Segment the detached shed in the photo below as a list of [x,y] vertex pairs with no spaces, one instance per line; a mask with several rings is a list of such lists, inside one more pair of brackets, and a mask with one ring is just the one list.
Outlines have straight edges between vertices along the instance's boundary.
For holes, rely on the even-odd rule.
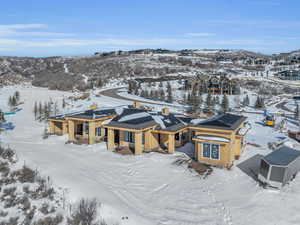
[[300,151],[290,148],[286,146],[282,146],[277,150],[267,155],[261,159],[260,168],[258,178],[260,181],[272,187],[279,188],[283,186],[293,179],[296,175],[300,168]]

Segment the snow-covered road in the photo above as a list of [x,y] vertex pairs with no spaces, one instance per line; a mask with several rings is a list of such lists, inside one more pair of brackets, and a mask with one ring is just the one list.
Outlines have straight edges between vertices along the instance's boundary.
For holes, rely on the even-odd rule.
[[[12,116],[7,119],[16,125],[16,129],[3,135],[2,141],[16,150],[21,160],[30,165],[39,168],[43,174],[48,175],[53,179],[54,184],[67,189],[69,198],[74,202],[81,197],[97,197],[103,204],[103,215],[113,221],[117,221],[125,225],[159,225],[260,225],[281,225],[300,224],[300,211],[300,179],[296,178],[296,180],[281,191],[272,191],[263,189],[250,177],[236,167],[229,171],[215,168],[213,174],[204,180],[184,167],[172,165],[177,155],[164,155],[156,153],[151,153],[138,156],[122,156],[106,150],[105,144],[98,144],[91,146],[65,144],[66,137],[52,136],[45,140],[41,139],[45,125],[34,121],[32,110],[35,101],[62,99],[63,95],[67,97],[68,93],[32,87],[20,87],[21,98],[25,101],[22,111],[18,112],[16,116]],[[264,154],[268,152],[266,145],[268,141],[277,139],[280,135],[267,127],[261,127],[260,123],[255,123],[257,115],[250,118],[253,123],[253,128],[248,137],[249,141],[255,141],[261,144],[261,148],[248,147],[242,158],[237,164],[258,153]],[[6,107],[8,96],[14,92],[15,88],[9,87],[1,90],[0,99],[0,108]],[[128,103],[123,101],[102,96],[98,99],[101,106],[107,106]],[[127,216],[129,219],[120,219]]]

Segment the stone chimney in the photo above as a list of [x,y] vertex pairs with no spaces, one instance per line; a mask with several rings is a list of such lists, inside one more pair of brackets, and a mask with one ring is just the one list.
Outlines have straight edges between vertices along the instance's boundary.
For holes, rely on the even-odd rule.
[[169,115],[170,113],[170,112],[169,108],[165,107],[166,108],[162,108],[162,114],[165,115]]
[[141,107],[141,106],[140,102],[136,101],[133,102],[133,107],[137,109]]

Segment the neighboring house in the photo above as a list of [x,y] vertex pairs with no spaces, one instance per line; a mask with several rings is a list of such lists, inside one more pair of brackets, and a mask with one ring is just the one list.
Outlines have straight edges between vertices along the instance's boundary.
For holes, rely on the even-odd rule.
[[277,77],[284,80],[300,80],[300,71],[298,70],[287,70],[280,72],[274,75]]
[[171,113],[168,108],[163,108],[161,112],[153,111],[148,108],[143,107],[136,101],[133,106],[121,107],[114,109],[92,109],[79,113],[68,114],[50,118],[49,123],[50,129],[50,133],[62,135],[67,133],[71,142],[80,143],[91,144],[102,141],[106,141],[108,150],[113,150],[122,147],[130,149],[135,154],[140,154],[151,151],[160,150],[170,153],[174,153],[175,149],[189,142],[195,142],[195,159],[201,162],[208,164],[225,167],[230,167],[233,163],[235,159],[239,158],[245,146],[244,137],[249,129],[245,124],[246,117],[230,114],[225,114],[204,120],[192,118],[181,114]]
[[222,115],[216,116],[210,119],[202,121],[196,124],[190,126],[189,129],[193,132],[192,136],[192,140],[195,141],[195,156],[196,160],[205,163],[218,166],[222,166],[229,167],[233,164],[234,160],[239,158],[245,146],[244,137],[248,130],[248,128],[245,124],[246,117],[227,113]]

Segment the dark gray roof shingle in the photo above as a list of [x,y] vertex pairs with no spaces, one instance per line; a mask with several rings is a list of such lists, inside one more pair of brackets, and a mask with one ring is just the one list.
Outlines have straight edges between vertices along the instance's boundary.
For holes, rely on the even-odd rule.
[[266,162],[272,165],[285,166],[289,165],[292,162],[297,159],[300,155],[300,151],[290,148],[286,146],[283,146],[267,155],[263,158]]

